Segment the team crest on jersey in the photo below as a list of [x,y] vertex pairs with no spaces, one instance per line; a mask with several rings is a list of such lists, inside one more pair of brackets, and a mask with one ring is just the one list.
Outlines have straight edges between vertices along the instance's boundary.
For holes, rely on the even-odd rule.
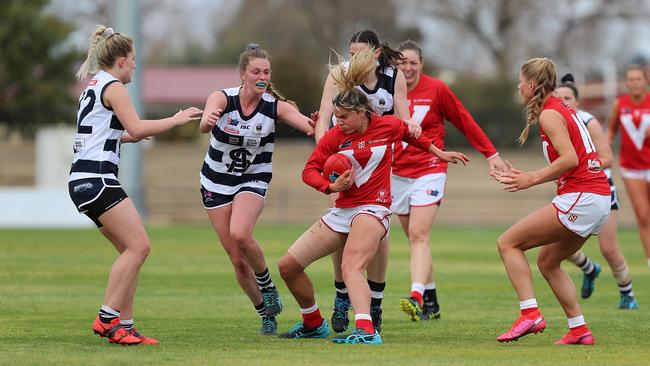
[[376,202],[381,203],[387,203],[388,194],[386,190],[384,189],[380,189],[377,194]]
[[353,142],[349,139],[342,143],[339,147],[340,149],[347,148],[351,146],[351,142]]
[[237,126],[239,124],[239,120],[231,118],[232,117],[228,116],[227,123],[229,125],[233,126]]
[[262,124],[257,124],[255,127],[255,131],[257,132],[261,132],[263,127]]
[[98,81],[97,79],[93,79],[89,82],[88,86],[97,86],[95,85],[99,82]]
[[385,98],[384,100],[383,98],[379,100],[378,103],[381,107],[385,106],[386,103]]
[[427,195],[430,195],[436,197],[439,195],[439,191],[437,190],[427,189],[426,192]]
[[364,149],[366,145],[365,141],[359,141],[358,144],[358,149]]

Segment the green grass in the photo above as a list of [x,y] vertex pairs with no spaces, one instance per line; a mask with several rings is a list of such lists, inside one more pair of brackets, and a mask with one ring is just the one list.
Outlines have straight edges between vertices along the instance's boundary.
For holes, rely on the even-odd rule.
[[[528,336],[513,344],[498,344],[494,336],[508,328],[519,312],[517,301],[498,256],[494,243],[501,230],[435,228],[432,234],[432,249],[442,310],[442,320],[412,323],[399,310],[398,302],[410,289],[408,250],[404,236],[398,228],[393,229],[388,283],[384,301],[384,346],[340,346],[325,340],[282,340],[257,335],[260,322],[251,304],[236,284],[231,266],[214,233],[205,227],[149,228],[153,249],[143,269],[135,306],[136,320],[140,328],[161,340],[162,345],[127,347],[112,345],[92,334],[90,326],[102,301],[107,274],[114,257],[113,251],[96,230],[0,230],[0,364],[24,365],[39,364],[81,365],[154,364],[202,365],[206,364],[243,365],[365,364],[552,365],[562,364],[583,365],[646,365],[650,357],[650,294],[650,275],[635,231],[624,231],[620,233],[621,245],[629,263],[640,308],[636,311],[617,311],[618,294],[611,272],[605,265],[592,299],[581,302],[587,320],[597,339],[596,347],[554,346],[553,342],[566,332],[566,320],[559,306],[533,264],[536,296],[549,325],[543,334]],[[306,227],[267,227],[256,230],[256,236],[263,245],[273,277],[284,299],[285,309],[279,318],[279,328],[284,331],[299,319],[299,310],[277,273],[277,260]],[[330,259],[323,259],[309,268],[323,314],[329,319],[334,294]],[[604,263],[593,238],[585,247],[587,253]],[[567,269],[579,286],[580,273],[573,265],[566,265]],[[534,263],[535,250],[528,257]]]

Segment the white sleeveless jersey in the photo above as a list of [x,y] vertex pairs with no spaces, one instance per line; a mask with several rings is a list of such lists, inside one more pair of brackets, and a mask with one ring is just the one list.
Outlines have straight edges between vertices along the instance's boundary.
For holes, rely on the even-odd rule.
[[227,98],[227,106],[219,120],[211,130],[210,144],[200,174],[201,185],[209,191],[226,195],[234,194],[243,187],[267,189],[272,177],[272,156],[274,148],[275,127],[278,101],[270,93],[264,93],[254,112],[250,116],[245,116],[242,111],[239,98],[240,86],[222,90]]
[[102,104],[102,97],[106,87],[112,83],[120,81],[105,71],[99,71],[92,79],[80,96],[77,114],[77,131],[73,144],[74,157],[69,177],[69,181],[81,179],[99,177],[117,179],[121,137],[124,128],[111,108]]
[[[394,114],[394,96],[397,73],[397,69],[391,66],[387,66],[380,70],[377,83],[372,90],[363,85],[357,85],[356,88],[362,91],[368,98],[374,112],[380,116]],[[336,125],[336,117],[332,114],[332,125]],[[349,62],[343,63],[343,68],[347,70],[349,66]]]
[[[596,118],[591,114],[583,110],[577,110],[577,114],[580,119],[584,124],[587,128],[589,122],[593,119]],[[611,168],[607,168],[603,170],[607,177],[610,185],[610,188],[612,192],[616,191],[616,187],[615,187],[612,179]]]

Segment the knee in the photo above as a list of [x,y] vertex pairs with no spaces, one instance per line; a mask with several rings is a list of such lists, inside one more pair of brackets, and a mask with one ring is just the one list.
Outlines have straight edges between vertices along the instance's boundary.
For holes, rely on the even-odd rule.
[[637,216],[637,218],[638,226],[641,228],[649,228],[650,226],[650,217],[648,217],[650,214],[650,212],[645,212]]
[[148,239],[149,238],[144,237],[144,238],[139,239],[137,244],[135,245],[129,246],[128,249],[133,253],[143,262],[145,261],[149,254],[151,249],[150,243]]
[[537,266],[541,274],[546,278],[549,273],[556,269],[560,267],[560,263],[556,261],[550,259],[544,256],[539,255],[537,259]]
[[252,237],[251,234],[242,230],[231,230],[230,235],[231,239],[235,242],[238,247],[242,247],[248,243]]
[[409,238],[409,242],[412,247],[415,247],[428,246],[429,242],[429,238],[428,233],[421,230],[409,230],[408,236]]
[[291,255],[285,254],[278,263],[278,268],[280,275],[285,281],[289,280],[293,278],[304,270]]
[[506,236],[503,233],[497,240],[497,248],[500,254],[506,251],[510,248],[512,247]]
[[341,270],[343,277],[343,278],[346,283],[351,274],[352,275],[356,273],[362,272],[363,269],[361,264],[353,262],[354,261],[347,261],[343,260],[341,264]]

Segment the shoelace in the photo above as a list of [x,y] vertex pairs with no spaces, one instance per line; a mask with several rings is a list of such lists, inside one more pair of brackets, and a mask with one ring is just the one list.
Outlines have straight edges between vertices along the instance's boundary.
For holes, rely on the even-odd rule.
[[263,318],[262,322],[263,324],[263,330],[266,332],[272,332],[275,330],[275,326],[270,318]]
[[337,304],[334,309],[334,313],[336,318],[341,318],[341,319],[349,317],[348,316],[348,307],[341,304]]
[[262,293],[263,301],[266,307],[269,307],[276,306],[278,302],[277,301],[277,297],[275,296],[275,292],[272,290],[267,291]]

